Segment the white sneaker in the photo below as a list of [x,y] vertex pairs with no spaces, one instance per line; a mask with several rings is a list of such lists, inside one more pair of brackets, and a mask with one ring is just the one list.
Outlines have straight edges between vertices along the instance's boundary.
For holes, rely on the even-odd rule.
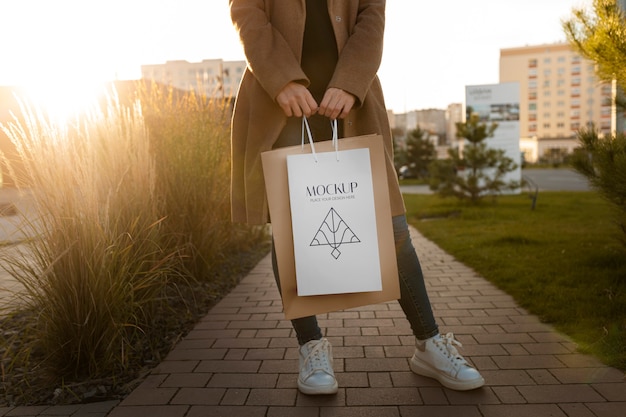
[[335,377],[333,369],[332,347],[326,338],[310,341],[300,347],[299,361],[300,369],[298,380],[298,389],[304,394],[312,395],[331,394],[337,393],[338,389],[338,384]]
[[455,346],[462,346],[460,342],[456,341],[452,333],[449,333],[444,336],[438,335],[424,341],[416,341],[416,348],[415,353],[410,361],[410,367],[413,372],[420,375],[437,379],[443,385],[448,388],[460,391],[476,389],[484,385],[484,380],[480,373],[467,362],[458,352]]

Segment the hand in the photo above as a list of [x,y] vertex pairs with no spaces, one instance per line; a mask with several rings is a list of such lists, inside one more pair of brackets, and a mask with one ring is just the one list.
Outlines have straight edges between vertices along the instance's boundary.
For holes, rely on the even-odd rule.
[[337,88],[329,88],[325,93],[319,108],[318,113],[331,119],[331,120],[338,119],[342,119],[348,116],[349,113],[354,105],[356,99],[352,94]]
[[317,111],[317,103],[307,88],[301,84],[294,82],[290,82],[277,94],[276,101],[285,113],[288,118],[293,116],[300,117],[304,116],[309,117]]

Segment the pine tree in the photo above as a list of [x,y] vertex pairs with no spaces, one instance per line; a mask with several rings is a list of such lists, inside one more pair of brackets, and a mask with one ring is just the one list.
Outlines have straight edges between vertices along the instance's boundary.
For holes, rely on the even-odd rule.
[[[573,18],[562,23],[570,44],[584,56],[596,63],[597,74],[604,81],[615,81],[620,91],[626,90],[626,15],[615,0],[593,0],[593,16],[582,9],[573,9]],[[600,137],[594,127],[579,130],[578,137],[581,147],[573,154],[572,163],[575,169],[589,179],[591,186],[616,208],[616,222],[622,233],[622,241],[626,247],[626,136],[622,133]],[[623,111],[626,104],[623,94],[616,96],[616,105]]]
[[503,178],[506,173],[516,170],[517,166],[512,159],[506,156],[504,150],[488,148],[485,142],[487,138],[491,137],[498,126],[495,122],[489,125],[480,122],[479,115],[468,110],[470,116],[466,122],[456,124],[458,137],[467,141],[461,154],[457,149],[448,149],[448,160],[434,161],[430,166],[430,188],[442,196],[454,196],[461,200],[466,200],[473,204],[480,202],[484,196],[490,195],[494,197],[504,190],[513,190],[519,188],[520,184],[515,181],[504,182]]
[[428,132],[424,131],[419,125],[415,129],[409,132],[406,139],[406,143],[405,158],[412,175],[417,178],[428,178],[428,166],[436,157],[436,152],[434,144],[428,139]]

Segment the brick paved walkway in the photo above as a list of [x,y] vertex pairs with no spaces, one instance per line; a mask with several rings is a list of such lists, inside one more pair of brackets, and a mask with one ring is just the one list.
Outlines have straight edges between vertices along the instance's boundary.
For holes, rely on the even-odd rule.
[[335,368],[340,386],[338,395],[323,397],[308,397],[297,392],[297,345],[289,322],[283,320],[280,298],[275,286],[269,257],[264,258],[245,279],[207,315],[134,392],[123,401],[64,407],[23,407],[0,410],[0,416],[218,417],[261,417],[352,417],[458,416],[513,417],[623,417],[626,410],[626,383],[623,372],[602,365],[594,358],[577,353],[575,344],[517,306],[511,298],[414,231],[415,244],[422,262],[430,295],[442,332],[452,332],[463,345],[461,352],[477,366],[486,379],[486,387],[468,392],[456,392],[441,387],[437,382],[411,373],[408,364],[414,342],[409,326],[397,302],[320,315],[320,323],[334,347]]

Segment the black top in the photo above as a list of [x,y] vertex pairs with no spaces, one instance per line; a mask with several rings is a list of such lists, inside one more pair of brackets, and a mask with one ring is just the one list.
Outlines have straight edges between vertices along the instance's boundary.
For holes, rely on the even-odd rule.
[[303,44],[302,60],[301,64],[303,70],[311,82],[309,89],[316,101],[320,102],[334,72],[338,59],[338,53],[332,25],[328,11],[327,0],[306,0],[306,19]]

